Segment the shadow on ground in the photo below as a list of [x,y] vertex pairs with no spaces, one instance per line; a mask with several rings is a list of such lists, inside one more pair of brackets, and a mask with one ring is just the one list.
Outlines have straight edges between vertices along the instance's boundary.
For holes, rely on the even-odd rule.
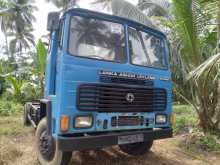
[[135,156],[130,156],[120,151],[118,147],[112,147],[114,148],[110,148],[101,150],[88,151],[78,152],[74,153],[71,161],[71,165],[79,164],[80,165],[116,165],[114,164],[121,165],[151,165],[176,165],[181,163],[175,160],[170,160],[166,158],[156,154],[154,152],[150,151],[149,153],[142,156],[134,157]]
[[[87,151],[75,152],[74,151],[70,165],[220,165],[220,156],[216,154],[208,153],[205,155],[192,154],[188,153],[183,149],[177,143],[181,137],[174,137],[174,138],[162,140],[155,141],[154,145],[149,153],[142,156],[138,156],[136,157],[128,155],[120,151],[120,150],[117,146],[111,147],[104,149]],[[30,131],[25,133],[14,136],[0,136],[0,165],[39,165],[36,156],[36,152],[34,144],[35,139],[34,135],[34,131]]]

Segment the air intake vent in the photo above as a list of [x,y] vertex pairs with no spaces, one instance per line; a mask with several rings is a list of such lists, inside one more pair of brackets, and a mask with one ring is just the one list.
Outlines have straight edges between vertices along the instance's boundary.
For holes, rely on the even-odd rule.
[[143,88],[131,86],[118,85],[106,84],[84,84],[79,86],[78,90],[77,99],[77,106],[79,110],[83,111],[87,111],[110,112],[142,112],[161,111],[165,110],[166,106],[166,102],[167,98],[165,89],[157,88]]

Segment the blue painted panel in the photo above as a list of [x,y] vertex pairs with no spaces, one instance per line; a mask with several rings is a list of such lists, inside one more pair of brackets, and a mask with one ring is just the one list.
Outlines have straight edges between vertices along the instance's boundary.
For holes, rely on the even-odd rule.
[[[124,130],[133,129],[156,128],[169,127],[170,125],[169,121],[163,125],[156,125],[154,122],[147,126],[146,125],[140,126],[132,126],[112,127],[110,124],[110,120],[112,116],[122,116],[126,115],[131,116],[144,116],[144,118],[154,118],[157,112],[133,113],[109,113],[87,112],[78,111],[76,104],[76,94],[78,86],[83,83],[100,83],[98,72],[101,70],[106,70],[120,72],[126,72],[151,76],[155,76],[154,87],[166,89],[167,95],[167,105],[166,109],[163,113],[167,114],[168,118],[172,110],[172,91],[171,74],[169,69],[160,69],[136,66],[129,63],[130,59],[128,46],[127,25],[140,26],[140,24],[119,17],[102,14],[98,14],[84,10],[75,9],[67,12],[64,16],[65,25],[64,26],[64,40],[62,50],[58,49],[56,34],[52,39],[51,46],[52,50],[48,57],[47,69],[46,74],[45,97],[50,97],[52,101],[52,118],[54,119],[53,130],[53,136],[57,136],[59,134],[64,134],[59,130],[60,126],[60,119],[61,115],[70,115],[70,129],[67,133],[96,132],[105,131]],[[97,17],[114,21],[119,22],[125,25],[125,36],[126,42],[127,62],[123,64],[117,63],[77,57],[67,53],[69,20],[71,15],[85,15],[93,17]],[[94,119],[94,122],[92,127],[88,129],[74,129],[74,115],[92,115]],[[163,33],[149,28],[142,25],[144,29],[158,35],[166,40],[166,38]],[[104,120],[108,120],[108,125],[107,129],[103,129],[103,124],[99,124]],[[170,79],[169,81],[163,81],[159,79],[162,77],[166,77]],[[168,48],[166,48],[167,59],[168,59],[169,53]]]

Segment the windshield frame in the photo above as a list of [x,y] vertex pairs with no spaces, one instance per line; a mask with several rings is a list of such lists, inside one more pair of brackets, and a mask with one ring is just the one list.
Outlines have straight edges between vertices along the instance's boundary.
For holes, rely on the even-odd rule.
[[[70,15],[68,23],[68,32],[67,49],[67,53],[71,56],[84,59],[88,59],[97,61],[110,62],[115,63],[124,64],[128,62],[128,55],[129,53],[127,49],[128,45],[127,44],[127,39],[126,28],[126,24],[124,22],[113,19],[102,17],[93,16],[89,15],[85,15],[77,13],[75,13]],[[120,24],[122,27],[123,28],[124,42],[125,47],[124,48],[124,56],[125,60],[124,61],[110,60],[101,59],[84,56],[82,56],[75,54],[74,54],[69,51],[70,49],[70,38],[71,22],[72,18],[76,16],[81,17],[83,18],[94,19],[96,19],[102,21],[110,22]]]
[[[129,63],[135,66],[138,66],[146,68],[151,68],[163,70],[168,70],[169,68],[169,51],[167,38],[162,35],[159,34],[150,30],[150,29],[145,27],[144,25],[142,26],[138,26],[138,25],[136,26],[132,24],[128,24],[127,29],[128,46],[129,51],[128,52],[129,59]],[[149,66],[136,64],[132,62],[132,54],[130,50],[129,35],[130,37],[129,32],[129,28],[134,29],[137,31],[149,34],[154,36],[162,40],[164,44],[164,58],[166,65],[165,67]]]

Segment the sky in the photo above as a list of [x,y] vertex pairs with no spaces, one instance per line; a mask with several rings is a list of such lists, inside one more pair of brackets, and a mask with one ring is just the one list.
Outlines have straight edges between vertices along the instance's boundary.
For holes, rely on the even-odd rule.
[[[46,30],[47,20],[47,16],[49,12],[53,11],[57,11],[61,10],[57,8],[54,4],[46,2],[46,0],[35,0],[35,4],[34,5],[39,9],[32,14],[36,17],[36,22],[33,22],[34,33],[33,31],[35,38],[36,43],[38,39],[47,34],[48,34],[48,31]],[[101,12],[107,12],[105,11],[104,11],[102,6],[98,5],[92,5],[92,2],[96,1],[94,0],[78,0],[78,6],[79,4],[80,8],[84,8]],[[4,35],[0,32],[0,45],[3,45],[5,41],[4,39]],[[138,0],[126,0],[133,4],[137,4]],[[0,57],[1,59],[3,55],[1,51],[3,51],[4,50],[0,50]]]
[[[54,11],[59,11],[59,9],[51,3],[46,2],[46,0],[35,0],[35,4],[38,8],[38,11],[36,11],[35,10],[34,15],[36,18],[37,19],[35,23],[34,21],[33,27],[34,25],[34,35],[36,38],[36,40],[40,38],[43,35],[47,34],[46,28],[47,20],[47,16],[49,12]],[[79,0],[78,5],[82,8],[83,8],[100,11],[103,12],[105,12],[102,7],[103,6],[97,5],[92,5],[91,3],[95,1],[93,0]],[[126,0],[129,1],[131,3],[136,4],[138,0]]]

